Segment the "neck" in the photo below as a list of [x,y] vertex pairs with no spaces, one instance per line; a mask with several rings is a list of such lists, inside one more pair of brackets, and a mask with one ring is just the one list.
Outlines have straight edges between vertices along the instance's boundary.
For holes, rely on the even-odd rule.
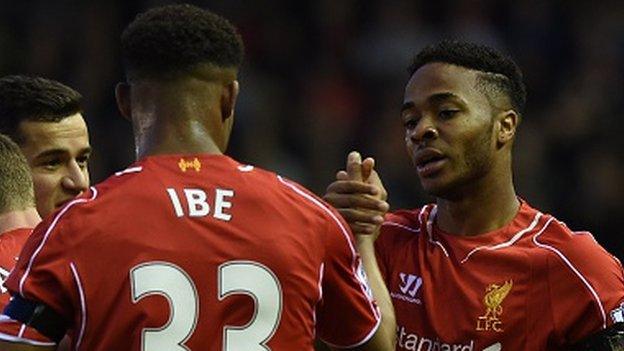
[[135,141],[137,156],[141,158],[152,155],[173,154],[193,154],[197,153],[214,154],[222,154],[222,150],[218,146],[208,129],[197,120],[191,119],[179,118],[176,123],[158,122],[149,130],[139,134],[135,132]]
[[438,227],[445,232],[457,235],[469,236],[481,234],[499,229],[510,223],[519,210],[520,202],[516,195],[512,179],[511,170],[503,175],[492,173],[492,179],[483,179],[475,186],[471,184],[471,190],[456,199],[451,200],[438,198],[437,222]]
[[22,228],[34,228],[41,220],[41,219],[35,208],[28,208],[30,209],[23,210],[13,211],[0,214],[0,233],[4,233],[15,229]]
[[203,85],[199,88],[195,87],[199,82],[184,83],[179,84],[157,85],[144,84],[133,88],[137,98],[133,100],[133,109],[132,113],[136,150],[138,158],[152,155],[165,154],[180,154],[197,153],[222,154],[225,143],[222,120],[215,91],[219,87],[215,85]]

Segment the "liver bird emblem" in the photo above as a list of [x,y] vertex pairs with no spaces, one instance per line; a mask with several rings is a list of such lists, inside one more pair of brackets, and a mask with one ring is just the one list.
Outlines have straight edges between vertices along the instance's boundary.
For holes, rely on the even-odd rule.
[[486,289],[486,293],[483,300],[487,309],[485,317],[489,317],[496,318],[503,313],[503,309],[501,305],[503,301],[512,289],[513,285],[513,281],[509,280],[502,285],[494,284],[489,285]]

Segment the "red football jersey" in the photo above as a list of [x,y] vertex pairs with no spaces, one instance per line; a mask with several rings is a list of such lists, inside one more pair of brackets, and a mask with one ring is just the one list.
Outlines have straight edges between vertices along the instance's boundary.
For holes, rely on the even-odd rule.
[[624,281],[621,263],[600,246],[588,232],[573,232],[564,224],[550,215],[538,212],[523,201],[520,210],[511,223],[496,231],[475,236],[454,236],[442,232],[435,226],[436,206],[430,205],[418,210],[396,212],[387,216],[376,244],[378,259],[395,307],[398,329],[397,350],[458,350],[462,351],[485,350],[560,350],[616,322],[624,321]]
[[[303,188],[274,174],[219,155],[169,155],[148,157],[93,188],[35,229],[16,268],[7,281],[7,288],[29,299],[43,302],[71,321],[72,338],[77,350],[181,350],[279,350],[312,350],[316,332],[327,343],[343,347],[351,347],[367,341],[375,332],[380,322],[379,312],[371,297],[348,227],[336,212]],[[15,323],[1,323],[0,331],[6,341],[15,336]]]
[[32,230],[32,228],[20,228],[5,232],[0,235],[0,311],[2,311],[10,299],[10,295],[8,291],[4,286],[4,282],[15,265],[20,252]]

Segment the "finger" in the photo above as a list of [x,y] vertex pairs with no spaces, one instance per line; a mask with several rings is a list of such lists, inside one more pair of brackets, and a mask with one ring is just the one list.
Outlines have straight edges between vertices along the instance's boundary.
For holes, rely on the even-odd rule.
[[348,180],[348,173],[346,171],[342,170],[336,173],[336,180]]
[[378,194],[382,200],[386,200],[387,198],[387,191],[386,191],[382,181],[377,172],[373,169],[370,175],[367,180],[367,183],[375,187],[377,191],[376,194]]
[[329,193],[325,195],[324,200],[326,201],[336,208],[343,208],[360,209],[378,211],[385,213],[389,208],[389,204],[384,201],[368,195],[354,194],[345,194]]
[[349,179],[354,180],[361,181],[363,180],[362,176],[361,163],[361,156],[357,151],[353,151],[349,153],[347,161],[346,169],[349,176]]
[[362,174],[362,178],[365,182],[368,179],[375,166],[375,162],[373,158],[368,157],[362,161],[362,167],[361,165]]
[[384,220],[382,215],[376,211],[368,211],[356,209],[344,208],[337,208],[338,211],[348,223],[359,222],[369,224],[373,224],[377,225],[382,224]]
[[363,194],[375,195],[379,193],[379,187],[375,185],[368,184],[363,182],[348,180],[337,180],[330,184],[326,190],[326,194],[332,193],[343,194]]

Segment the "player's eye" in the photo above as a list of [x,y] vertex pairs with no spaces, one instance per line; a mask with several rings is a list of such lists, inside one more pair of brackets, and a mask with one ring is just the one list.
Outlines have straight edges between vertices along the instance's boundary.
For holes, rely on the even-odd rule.
[[77,158],[76,161],[81,168],[85,168],[88,166],[88,162],[90,158],[90,155],[84,155]]
[[439,117],[444,120],[453,118],[458,112],[459,114],[459,110],[451,109],[444,109],[438,112],[438,117]]
[[59,158],[50,158],[52,159],[45,160],[40,164],[47,170],[55,170],[61,166],[62,164],[62,160]]
[[414,118],[409,118],[403,122],[403,125],[406,130],[414,130],[417,126],[418,122],[419,121]]

